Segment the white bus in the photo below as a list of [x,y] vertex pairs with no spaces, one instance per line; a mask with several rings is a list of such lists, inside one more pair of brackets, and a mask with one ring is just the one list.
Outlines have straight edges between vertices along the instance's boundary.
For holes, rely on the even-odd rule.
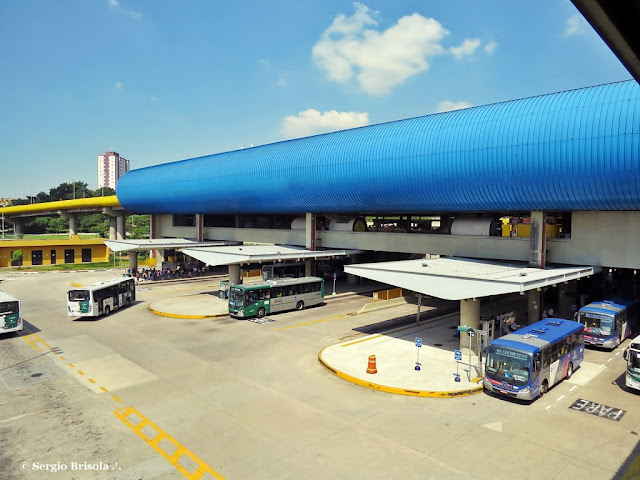
[[228,308],[230,315],[238,317],[249,317],[256,316],[261,318],[268,314],[288,310],[302,310],[306,307],[322,303],[324,296],[324,279],[317,277],[303,277],[299,278],[272,279],[265,282],[245,285],[234,285],[230,287]]
[[640,335],[631,341],[631,344],[624,350],[624,358],[627,362],[627,369],[625,377],[625,385],[629,388],[637,390],[640,390]]
[[80,317],[108,315],[113,311],[119,308],[129,306],[135,299],[135,282],[133,278],[127,277],[123,277],[96,283],[82,288],[70,289],[67,294],[67,299],[68,315],[72,317]]
[[19,300],[4,292],[0,291],[0,334],[13,332],[22,330],[24,329],[23,320],[20,314],[20,302]]

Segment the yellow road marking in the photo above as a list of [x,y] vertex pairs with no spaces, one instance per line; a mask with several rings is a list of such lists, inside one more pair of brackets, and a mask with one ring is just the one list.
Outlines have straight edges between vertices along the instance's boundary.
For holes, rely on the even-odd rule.
[[276,331],[280,331],[285,330],[313,325],[328,322],[345,318],[351,315],[348,314],[343,314],[321,319],[311,321],[307,322],[304,322],[275,329]]
[[122,400],[119,396],[115,395],[113,395],[113,399],[117,402],[122,402]]
[[59,358],[63,361],[67,360],[66,359],[66,358],[62,356]]
[[85,372],[84,372],[80,370],[79,369],[77,373],[80,375],[85,375]]
[[76,366],[74,364],[70,363],[68,363],[68,365],[70,368],[74,368]]
[[36,334],[31,332],[30,334],[22,336],[22,339],[26,341],[29,345],[37,351],[51,350],[50,345]]
[[108,389],[103,386],[100,386],[100,389],[105,392],[105,393],[109,391]]
[[180,443],[143,415],[133,407],[125,407],[115,411],[114,414],[117,417],[161,455],[189,480],[200,480],[205,474],[209,474],[220,480],[224,480],[224,478],[182,445]]
[[96,382],[97,381],[91,378],[86,379],[90,382],[95,384]]

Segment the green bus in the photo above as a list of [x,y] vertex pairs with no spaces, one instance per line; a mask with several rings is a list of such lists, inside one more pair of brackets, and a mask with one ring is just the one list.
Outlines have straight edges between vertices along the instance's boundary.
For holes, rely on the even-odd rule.
[[230,315],[242,318],[256,316],[261,318],[268,314],[278,312],[290,310],[302,310],[306,307],[319,304],[323,302],[325,290],[324,285],[324,279],[319,277],[302,277],[300,278],[292,278],[272,279],[264,282],[244,285],[235,285],[230,287],[228,308]]

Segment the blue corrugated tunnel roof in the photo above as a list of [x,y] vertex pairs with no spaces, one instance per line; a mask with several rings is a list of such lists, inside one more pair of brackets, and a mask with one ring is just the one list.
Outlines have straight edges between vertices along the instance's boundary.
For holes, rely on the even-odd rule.
[[539,210],[554,211],[587,210],[640,210],[639,139],[640,113],[640,88],[635,81],[626,81],[442,113],[320,135],[133,170],[122,176],[117,187],[117,198],[128,211],[140,213],[288,213],[311,212],[354,213],[494,212]]

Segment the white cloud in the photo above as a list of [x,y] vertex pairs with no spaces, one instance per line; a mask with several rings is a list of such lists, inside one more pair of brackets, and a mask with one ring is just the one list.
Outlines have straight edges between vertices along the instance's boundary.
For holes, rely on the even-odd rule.
[[567,37],[580,34],[585,33],[586,27],[584,18],[581,15],[577,14],[568,19],[565,27],[564,36]]
[[472,107],[472,104],[466,101],[461,101],[455,102],[448,100],[446,100],[439,103],[437,110],[438,113],[462,109]]
[[329,79],[338,83],[346,83],[355,78],[364,92],[374,95],[385,95],[409,78],[430,69],[429,59],[440,54],[451,53],[459,58],[473,53],[481,43],[476,39],[467,39],[460,47],[444,48],[441,41],[450,33],[436,19],[424,17],[417,13],[399,18],[395,24],[383,31],[378,30],[379,12],[370,10],[365,4],[353,2],[355,12],[350,16],[342,14],[335,17],[332,23],[323,33],[321,38],[313,47],[313,57],[317,66],[325,71]]
[[461,45],[457,47],[450,47],[450,51],[456,58],[460,59],[466,56],[472,55],[481,43],[479,39],[465,39]]
[[278,87],[282,87],[282,88],[290,86],[286,78],[282,76],[280,76],[276,82],[276,86]]
[[123,83],[118,81],[119,82],[115,82],[115,87],[118,89],[122,89],[123,85]]
[[110,9],[115,12],[121,14],[125,15],[136,20],[140,20],[142,17],[142,13],[135,11],[127,9],[121,7],[119,0],[107,0],[107,4]]
[[489,54],[493,53],[493,52],[497,46],[497,43],[493,41],[490,41],[492,42],[488,42],[485,46],[484,49],[487,54]]
[[297,115],[286,116],[282,122],[282,133],[285,138],[298,138],[300,137],[369,125],[369,114],[365,112],[338,112],[333,110],[322,113],[314,109],[308,109],[301,112]]
[[402,17],[393,26],[381,32],[371,27],[377,27],[378,12],[371,12],[367,6],[354,2],[355,12],[352,16],[338,15],[330,26],[323,32],[322,37],[313,47],[313,57],[317,65],[325,71],[330,80],[340,83],[346,83],[355,76],[360,86],[365,92],[375,95],[383,95],[389,93],[392,88],[402,83],[408,78],[430,68],[428,58],[445,52],[440,42],[449,32],[436,20],[424,17],[416,13]]

